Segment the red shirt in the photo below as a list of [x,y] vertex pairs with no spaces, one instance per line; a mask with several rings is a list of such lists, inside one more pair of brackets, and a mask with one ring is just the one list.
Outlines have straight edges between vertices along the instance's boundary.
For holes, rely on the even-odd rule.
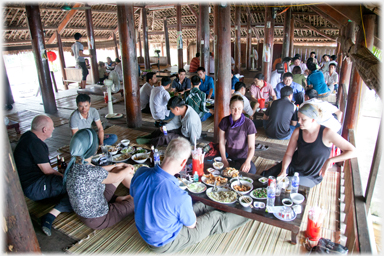
[[197,72],[198,67],[200,66],[200,62],[199,57],[195,57],[191,60],[189,72]]
[[272,86],[265,81],[264,80],[264,85],[261,89],[257,86],[254,84],[251,85],[250,90],[251,95],[256,99],[263,98],[264,98],[266,102],[268,102],[270,97],[272,97],[276,95],[274,90]]

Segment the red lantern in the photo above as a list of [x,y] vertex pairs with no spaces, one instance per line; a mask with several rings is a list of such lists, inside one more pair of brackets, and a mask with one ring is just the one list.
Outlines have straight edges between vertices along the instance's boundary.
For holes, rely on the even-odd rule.
[[50,51],[47,53],[48,59],[51,63],[52,62],[55,61],[57,57],[55,53],[55,52]]

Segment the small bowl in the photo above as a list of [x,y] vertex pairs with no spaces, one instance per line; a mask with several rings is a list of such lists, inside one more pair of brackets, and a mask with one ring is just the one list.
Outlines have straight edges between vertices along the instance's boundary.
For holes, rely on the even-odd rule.
[[293,203],[297,204],[301,204],[304,200],[305,198],[302,194],[298,193],[292,193],[290,196],[293,202]]
[[253,187],[252,183],[244,181],[241,181],[241,184],[244,185],[248,186],[249,188],[249,190],[245,191],[238,191],[234,189],[234,186],[239,185],[239,182],[237,181],[235,181],[231,183],[231,188],[239,193],[244,195],[245,194],[250,193],[248,192],[252,191]]
[[[252,203],[253,201],[251,197],[247,196],[241,196],[239,199],[240,204],[244,207],[249,207]],[[248,203],[244,202],[243,203],[243,199],[245,199],[245,197],[247,201],[248,199]]]
[[[137,163],[140,163],[141,164],[145,162],[149,157],[147,153],[139,153],[134,155],[130,158]],[[135,159],[138,158],[142,158],[140,157],[145,157],[145,159],[137,160]]]
[[224,163],[220,162],[214,162],[213,165],[214,168],[218,170],[220,170],[224,167]]
[[254,207],[257,208],[261,208],[261,209],[265,208],[265,203],[257,201],[254,202]]
[[223,161],[222,160],[222,158],[220,157],[216,157],[215,156],[214,161],[219,162]]
[[130,140],[126,139],[125,139],[121,141],[121,144],[125,145],[123,146],[126,147],[130,144]]

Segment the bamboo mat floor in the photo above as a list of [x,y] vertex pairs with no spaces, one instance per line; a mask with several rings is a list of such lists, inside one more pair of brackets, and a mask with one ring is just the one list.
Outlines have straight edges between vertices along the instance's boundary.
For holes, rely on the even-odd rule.
[[[77,94],[75,95],[71,95],[64,97],[56,99],[56,102],[57,108],[76,110],[77,108],[76,100]],[[91,107],[93,107],[97,109],[101,109],[102,108],[107,107],[108,103],[105,103],[104,97],[99,95],[90,95],[91,101]],[[118,103],[124,101],[124,97],[122,97],[120,93],[116,93],[118,94],[113,94],[113,104]]]

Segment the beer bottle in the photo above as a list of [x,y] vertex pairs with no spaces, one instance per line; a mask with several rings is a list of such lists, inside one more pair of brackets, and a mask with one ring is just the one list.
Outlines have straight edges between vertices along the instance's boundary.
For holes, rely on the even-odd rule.
[[64,173],[67,167],[67,165],[63,156],[61,159],[61,172]]

